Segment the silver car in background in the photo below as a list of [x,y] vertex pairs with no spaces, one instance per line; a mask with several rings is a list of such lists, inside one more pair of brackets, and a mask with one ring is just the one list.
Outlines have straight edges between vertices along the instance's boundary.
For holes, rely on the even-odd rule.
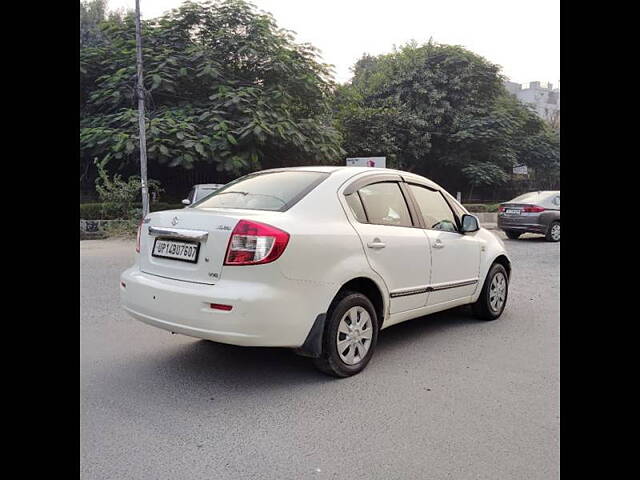
[[226,184],[198,184],[193,186],[188,195],[186,199],[182,200],[183,205],[189,205],[194,203],[198,201],[219,189]]
[[500,205],[498,213],[498,228],[504,231],[509,239],[517,239],[522,233],[533,233],[544,234],[547,241],[560,242],[560,191],[538,191],[526,193]]

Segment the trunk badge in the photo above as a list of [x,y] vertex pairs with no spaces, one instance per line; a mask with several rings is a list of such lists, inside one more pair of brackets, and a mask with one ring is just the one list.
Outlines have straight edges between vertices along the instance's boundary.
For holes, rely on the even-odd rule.
[[179,220],[177,216],[176,216],[171,220],[171,224],[174,226],[178,224]]

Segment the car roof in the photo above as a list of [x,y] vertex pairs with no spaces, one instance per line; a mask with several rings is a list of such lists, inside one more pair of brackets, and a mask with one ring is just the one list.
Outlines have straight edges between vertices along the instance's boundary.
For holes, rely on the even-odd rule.
[[328,173],[335,177],[345,180],[360,174],[374,174],[385,175],[393,174],[401,176],[407,180],[412,179],[428,184],[433,187],[443,190],[441,186],[429,179],[413,173],[395,169],[375,167],[351,166],[305,166],[301,167],[287,167],[264,170],[256,173],[261,173],[283,171],[304,171]]

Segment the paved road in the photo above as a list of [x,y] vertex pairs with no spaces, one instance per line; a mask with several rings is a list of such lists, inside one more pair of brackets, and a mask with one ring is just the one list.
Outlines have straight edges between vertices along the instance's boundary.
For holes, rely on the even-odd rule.
[[514,275],[507,308],[499,321],[485,323],[472,320],[464,308],[397,325],[382,332],[375,357],[361,375],[339,381],[315,372],[309,361],[286,350],[232,347],[170,334],[132,320],[119,309],[118,274],[132,262],[134,246],[131,242],[98,240],[81,242],[81,474],[83,479],[497,479],[559,479],[559,246],[528,234],[518,241],[504,240],[513,258]]

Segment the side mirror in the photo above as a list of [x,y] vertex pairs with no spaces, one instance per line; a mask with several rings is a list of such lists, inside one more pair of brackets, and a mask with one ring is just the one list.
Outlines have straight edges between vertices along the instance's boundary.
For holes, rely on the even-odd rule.
[[182,204],[186,205],[190,205],[191,203],[192,202],[188,199],[183,199],[182,202]]
[[476,216],[465,214],[462,217],[462,233],[471,233],[479,230],[479,222]]

